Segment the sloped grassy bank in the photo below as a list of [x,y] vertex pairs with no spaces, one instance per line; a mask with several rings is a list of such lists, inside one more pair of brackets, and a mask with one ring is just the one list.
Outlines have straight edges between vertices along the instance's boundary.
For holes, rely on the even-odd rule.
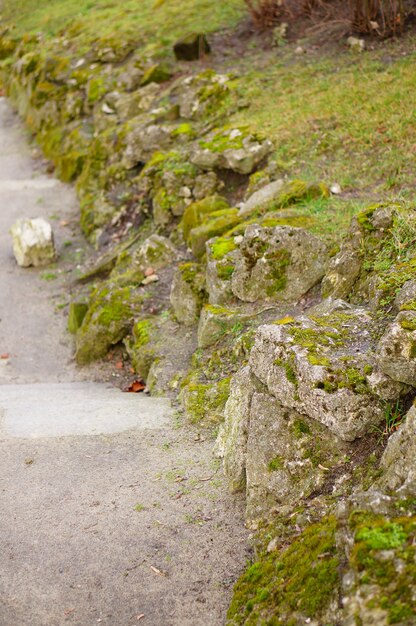
[[[70,308],[70,327],[75,336],[78,363],[103,358],[111,347],[122,342],[136,372],[145,378],[152,393],[177,392],[190,421],[219,429],[216,446],[231,489],[246,492],[248,525],[258,532],[258,559],[238,582],[228,618],[230,624],[414,624],[415,415],[416,359],[416,214],[404,192],[398,202],[343,203],[330,194],[330,181],[289,176],[281,157],[285,146],[256,119],[250,122],[244,77],[175,61],[121,33],[87,39],[81,24],[74,23],[55,36],[19,35],[5,27],[0,42],[3,87],[63,180],[76,183],[83,231],[99,250],[99,258],[79,275],[79,295]],[[258,99],[267,102],[267,87]]]

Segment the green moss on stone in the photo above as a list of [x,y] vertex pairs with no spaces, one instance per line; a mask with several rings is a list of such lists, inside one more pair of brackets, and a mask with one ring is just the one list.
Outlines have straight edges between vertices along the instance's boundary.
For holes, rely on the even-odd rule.
[[412,318],[414,319],[401,319],[400,322],[400,326],[404,329],[410,331],[416,331],[416,318]]
[[284,458],[279,455],[278,455],[271,460],[270,460],[267,466],[268,471],[270,472],[277,471],[284,468]]
[[237,583],[234,589],[234,594],[228,614],[228,625],[256,626],[260,624],[269,624],[275,626],[288,626],[293,618],[294,613],[302,615],[302,620],[312,619],[316,621],[323,615],[330,602],[337,596],[340,584],[338,570],[339,564],[336,552],[336,542],[335,538],[336,522],[335,517],[327,517],[320,522],[309,527],[287,548],[277,553],[263,554],[257,562],[250,566]]
[[230,378],[228,377],[214,383],[203,383],[196,380],[191,381],[182,389],[181,396],[188,417],[192,423],[197,423],[206,420],[217,423],[222,421],[224,408],[230,392]]
[[200,201],[191,204],[186,209],[180,224],[180,228],[182,229],[185,240],[188,241],[190,231],[201,224],[205,216],[221,210],[230,208],[226,199],[218,195],[212,195],[214,196],[209,196]]
[[237,249],[237,245],[233,237],[217,237],[209,244],[211,252],[212,258],[217,261],[221,260],[229,253]]
[[293,430],[296,438],[299,439],[303,438],[306,435],[310,435],[311,431],[307,423],[303,421],[300,419],[295,419],[294,423],[293,424]]
[[412,300],[410,300],[402,305],[400,308],[400,310],[405,311],[416,311],[416,300],[414,299]]
[[[354,544],[350,559],[350,565],[357,574],[357,585],[373,585],[371,608],[382,608],[387,614],[387,624],[400,624],[407,626],[414,624],[414,600],[413,596],[416,574],[415,560],[416,556],[416,517],[399,517],[388,519],[381,515],[356,511],[351,514],[349,522],[354,535]],[[400,562],[400,570],[396,567]]]
[[69,306],[68,319],[68,331],[73,334],[77,332],[81,326],[86,314],[88,310],[88,304],[84,302],[71,302]]

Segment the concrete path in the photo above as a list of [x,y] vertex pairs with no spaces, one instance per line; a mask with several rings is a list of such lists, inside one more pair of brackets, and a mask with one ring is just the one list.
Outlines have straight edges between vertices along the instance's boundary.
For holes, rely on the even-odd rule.
[[66,298],[59,283],[44,281],[40,270],[18,268],[12,258],[8,229],[17,218],[42,216],[53,220],[59,249],[68,236],[79,236],[74,229],[68,234],[67,225],[76,221],[77,203],[71,188],[44,174],[40,161],[33,159],[25,133],[4,99],[0,99],[0,354],[9,356],[0,360],[0,626],[59,626],[63,624],[129,626],[139,623],[157,626],[214,626],[223,624],[232,586],[247,559],[246,536],[242,521],[242,503],[226,491],[220,471],[211,454],[212,443],[185,427],[180,428],[167,400],[120,392],[110,385],[84,381],[92,372],[76,370],[71,357],[71,341],[65,330],[65,318],[55,305]]

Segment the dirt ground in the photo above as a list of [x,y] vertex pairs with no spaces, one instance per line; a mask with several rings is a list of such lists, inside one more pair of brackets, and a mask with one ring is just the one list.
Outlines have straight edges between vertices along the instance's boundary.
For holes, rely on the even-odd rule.
[[[118,405],[113,418],[119,432],[96,428],[101,411],[94,407],[94,428],[87,429],[93,413],[85,404],[85,434],[60,435],[55,423],[70,413],[71,382],[75,389],[81,380],[102,380],[100,369],[77,370],[72,359],[72,341],[65,329],[64,305],[69,297],[63,290],[65,274],[86,252],[76,225],[77,207],[73,190],[48,176],[41,161],[32,159],[32,150],[21,127],[5,100],[0,98],[0,286],[0,354],[0,381],[0,524],[0,624],[6,626],[59,626],[63,624],[129,626],[140,623],[158,626],[223,625],[233,584],[249,557],[248,536],[243,523],[243,501],[227,492],[218,463],[212,458],[212,442],[195,430],[180,424],[177,414],[166,404],[147,398],[144,405],[137,395],[137,425],[125,421],[124,398],[131,396],[113,388],[111,401]],[[8,229],[18,216],[41,216],[51,219],[63,260],[47,270],[18,269],[12,257]],[[30,424],[31,416],[45,404],[43,431],[13,429],[13,420],[21,419]],[[12,412],[12,397],[19,396],[19,414]],[[60,384],[66,389],[65,405],[59,401]],[[108,401],[103,393],[103,413],[108,421]],[[52,386],[57,398],[51,409],[50,399]],[[56,280],[45,274],[57,274]]]

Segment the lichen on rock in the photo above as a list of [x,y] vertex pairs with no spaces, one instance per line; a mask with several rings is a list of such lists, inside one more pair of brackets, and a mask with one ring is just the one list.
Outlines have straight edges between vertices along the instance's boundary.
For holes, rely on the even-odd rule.
[[316,237],[301,229],[289,227],[264,227],[254,224],[247,227],[242,241],[239,247],[240,252],[236,259],[235,269],[232,276],[232,290],[235,296],[244,301],[253,302],[257,300],[289,302],[297,300],[319,281],[325,273],[326,257],[327,252],[325,244]]

